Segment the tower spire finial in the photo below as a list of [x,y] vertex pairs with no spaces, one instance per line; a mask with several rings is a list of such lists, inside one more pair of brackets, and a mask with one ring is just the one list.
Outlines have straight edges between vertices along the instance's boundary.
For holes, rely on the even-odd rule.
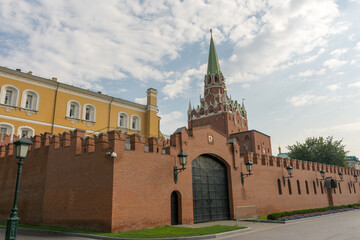
[[219,63],[215,47],[212,35],[212,29],[210,29],[211,36],[210,43],[209,56],[208,61],[208,65],[207,74],[213,75],[218,74],[219,76],[222,75],[222,72],[221,72]]

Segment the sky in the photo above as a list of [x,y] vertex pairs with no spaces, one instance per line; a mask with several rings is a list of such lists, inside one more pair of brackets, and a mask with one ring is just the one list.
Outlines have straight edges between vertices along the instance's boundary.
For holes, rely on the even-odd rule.
[[222,72],[226,79],[227,89],[233,100],[241,101],[244,97],[250,129],[255,129],[271,136],[273,153],[277,155],[279,145],[285,153],[286,146],[305,141],[307,137],[332,136],[344,144],[350,155],[360,155],[360,0],[301,0],[238,1],[232,0],[109,0],[105,1],[89,0],[85,1],[36,0],[0,0],[0,65],[13,69],[20,68],[24,72],[32,71],[34,75],[46,78],[58,77],[58,81],[144,104],[146,103],[146,89],[151,87],[158,89],[158,106],[161,119],[161,129],[164,134],[172,134],[178,127],[187,126],[187,109],[190,100],[193,105],[199,105],[199,97],[203,92],[203,82],[206,72],[211,28]]

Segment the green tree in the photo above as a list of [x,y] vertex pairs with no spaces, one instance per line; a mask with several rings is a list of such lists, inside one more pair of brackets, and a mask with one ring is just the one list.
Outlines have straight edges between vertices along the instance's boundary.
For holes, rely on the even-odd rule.
[[333,136],[329,136],[325,139],[322,137],[317,138],[315,137],[310,137],[305,140],[305,143],[296,142],[296,144],[287,146],[289,150],[288,154],[290,158],[327,164],[341,166],[346,166],[346,162],[345,157],[347,153],[345,150],[345,145],[342,144],[342,140],[333,140]]

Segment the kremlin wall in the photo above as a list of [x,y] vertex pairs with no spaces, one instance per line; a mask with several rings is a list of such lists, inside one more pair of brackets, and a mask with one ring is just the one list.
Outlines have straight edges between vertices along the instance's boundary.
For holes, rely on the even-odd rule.
[[[143,116],[114,114],[120,119],[119,129],[105,132],[88,134],[89,130],[79,128],[61,133],[44,133],[28,137],[34,142],[27,157],[24,161],[21,179],[18,205],[20,222],[34,225],[55,226],[109,232],[127,231],[167,225],[185,224],[260,216],[276,212],[360,203],[360,183],[354,180],[354,174],[359,175],[359,170],[272,156],[270,136],[255,130],[248,130],[247,112],[244,103],[240,104],[228,97],[224,77],[220,69],[212,36],[211,36],[208,68],[204,80],[204,94],[198,106],[193,107],[190,102],[188,113],[188,128],[184,127],[178,128],[167,141],[158,130],[159,121],[156,112],[156,89],[148,90],[148,106],[135,106]],[[9,215],[13,200],[17,169],[17,163],[12,142],[19,137],[14,134],[3,133],[1,138],[4,144],[0,146],[0,222],[5,222]],[[178,154],[187,154],[187,161],[184,166],[180,166]],[[251,175],[247,175],[246,165],[253,162]],[[290,179],[286,169],[289,165],[294,169]],[[174,167],[178,168],[178,181],[174,181]],[[320,175],[320,170],[326,171],[324,180]],[[343,173],[343,181],[339,177],[339,172]],[[70,121],[66,127],[74,126]],[[3,119],[11,119],[8,115]]]

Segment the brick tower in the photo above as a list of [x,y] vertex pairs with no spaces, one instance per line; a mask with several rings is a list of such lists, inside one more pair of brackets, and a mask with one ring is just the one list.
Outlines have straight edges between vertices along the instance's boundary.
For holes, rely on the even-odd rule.
[[191,106],[189,102],[188,117],[188,128],[190,129],[201,126],[210,125],[227,135],[248,130],[247,115],[245,108],[244,103],[240,104],[228,97],[225,83],[225,79],[221,71],[212,35],[212,31],[210,29],[211,35],[207,72],[204,79],[204,97],[200,97],[200,104],[196,108]]

